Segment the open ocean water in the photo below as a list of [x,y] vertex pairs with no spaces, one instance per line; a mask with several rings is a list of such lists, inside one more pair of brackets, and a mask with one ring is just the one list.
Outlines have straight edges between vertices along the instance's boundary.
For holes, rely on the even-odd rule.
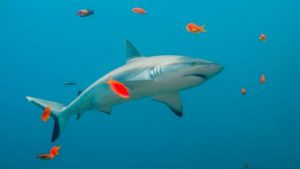
[[[0,101],[1,112],[0,121],[0,169],[52,169],[56,168],[67,169],[238,169],[247,168],[246,163],[250,169],[300,169],[300,87],[300,48],[299,44],[300,34],[300,0],[204,0],[110,0],[106,1],[94,0],[0,0]],[[144,56],[167,54],[176,54],[211,60],[224,65],[224,71],[201,86],[180,92],[184,108],[183,118],[176,117],[165,105],[146,98],[115,106],[111,116],[94,110],[86,113],[78,122],[75,116],[70,119],[64,132],[56,142],[51,143],[53,120],[43,123],[40,118],[42,111],[24,98],[28,95],[67,104],[77,97],[77,90],[83,90],[100,77],[125,63],[124,39],[129,39]],[[54,145],[62,145],[61,154],[52,160],[39,160],[36,155],[47,151]],[[190,21],[200,25],[204,24],[208,32],[197,34],[188,33],[185,27]],[[96,14],[84,18],[76,16],[77,11],[85,8],[94,10]],[[130,10],[134,7],[142,7],[147,11],[147,15],[137,15]],[[261,42],[257,39],[262,32],[268,36],[266,42]],[[78,86],[64,86],[64,81],[75,81]],[[259,81],[262,73],[266,75],[266,83],[261,85]],[[247,95],[242,95],[240,91],[242,87],[247,88]]]

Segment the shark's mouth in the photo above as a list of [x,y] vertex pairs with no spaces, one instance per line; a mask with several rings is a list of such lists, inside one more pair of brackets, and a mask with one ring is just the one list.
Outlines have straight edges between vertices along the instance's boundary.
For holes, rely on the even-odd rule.
[[187,75],[185,76],[190,76],[199,77],[205,79],[207,79],[207,76],[203,74],[190,74],[192,75]]

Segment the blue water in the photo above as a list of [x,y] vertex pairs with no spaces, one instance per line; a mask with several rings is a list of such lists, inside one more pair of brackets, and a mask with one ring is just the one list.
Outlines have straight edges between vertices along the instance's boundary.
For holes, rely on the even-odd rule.
[[[124,0],[120,1],[80,0],[73,1],[67,0],[0,0],[0,94],[0,102],[1,110],[0,127],[1,142],[0,169],[51,169],[55,168],[72,169],[183,169],[236,169],[243,168],[243,163],[248,162],[251,169],[299,169],[300,145],[300,106],[299,102],[300,92],[300,58],[299,33],[300,25],[299,0],[284,1],[280,0],[212,0],[206,1],[192,0],[188,1],[180,0]],[[111,116],[95,111],[88,112],[77,122],[73,116],[57,142],[51,143],[53,120],[43,124],[40,119],[41,110],[24,99],[27,95],[68,104],[76,97],[77,90],[86,88],[97,79],[111,70],[123,64],[126,60],[123,43],[124,38],[130,39],[143,55],[177,54],[207,59],[224,65],[224,71],[203,85],[181,92],[184,109],[184,118],[178,118],[164,105],[147,98],[115,106]],[[62,145],[61,154],[55,160],[45,161],[35,158],[38,153],[48,152],[53,145]],[[200,25],[205,24],[208,32],[198,35],[188,33],[185,29],[185,25],[193,21]],[[76,17],[76,10],[87,8],[95,10],[95,15],[84,18]],[[144,7],[148,13],[144,16],[131,13],[132,7]],[[265,43],[259,42],[258,37],[262,32],[268,36]],[[65,80],[78,82],[78,86],[63,86]],[[262,86],[259,81],[262,72],[266,75],[267,82]],[[247,88],[247,94],[243,96],[240,92],[241,87]]]

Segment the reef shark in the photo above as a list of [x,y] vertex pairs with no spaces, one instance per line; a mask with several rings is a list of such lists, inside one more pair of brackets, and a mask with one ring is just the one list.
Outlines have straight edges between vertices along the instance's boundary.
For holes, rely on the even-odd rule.
[[[203,83],[223,70],[223,66],[206,60],[176,55],[163,55],[148,57],[143,57],[134,46],[127,40],[125,40],[127,62],[123,65],[113,70],[102,77],[92,84],[85,90],[67,106],[56,102],[36,98],[28,96],[26,97],[28,101],[32,102],[43,109],[47,107],[51,107],[51,115],[54,119],[54,128],[52,136],[52,142],[56,140],[60,136],[64,129],[68,120],[71,115],[77,115],[77,118],[81,117],[86,111],[95,109],[106,114],[111,114],[113,106],[123,102],[125,102],[146,97],[152,97],[157,101],[164,103],[180,118],[183,114],[183,108],[179,93],[182,90],[197,86]],[[121,82],[126,86],[131,95],[130,99],[125,99],[120,97],[111,90],[108,84],[110,78]]]

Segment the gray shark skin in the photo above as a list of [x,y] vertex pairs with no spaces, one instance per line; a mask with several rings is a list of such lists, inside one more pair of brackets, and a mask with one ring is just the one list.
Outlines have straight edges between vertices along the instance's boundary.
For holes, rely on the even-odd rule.
[[[219,73],[223,70],[223,66],[206,60],[176,55],[163,55],[148,57],[143,57],[128,40],[125,40],[127,62],[123,65],[113,70],[102,77],[92,84],[67,106],[65,106],[59,103],[31,97],[27,96],[27,100],[42,108],[49,107],[51,108],[51,115],[54,119],[54,128],[52,136],[52,141],[55,141],[63,131],[70,116],[74,114],[77,115],[78,120],[86,111],[94,109],[109,114],[112,112],[112,107],[117,104],[145,97],[152,97],[157,101],[164,103],[180,118],[183,114],[183,110],[181,100],[179,94],[180,91],[197,86],[202,84]],[[119,81],[125,85],[129,91],[130,95],[130,99],[125,99],[119,96],[112,91],[107,83],[110,78]]]

